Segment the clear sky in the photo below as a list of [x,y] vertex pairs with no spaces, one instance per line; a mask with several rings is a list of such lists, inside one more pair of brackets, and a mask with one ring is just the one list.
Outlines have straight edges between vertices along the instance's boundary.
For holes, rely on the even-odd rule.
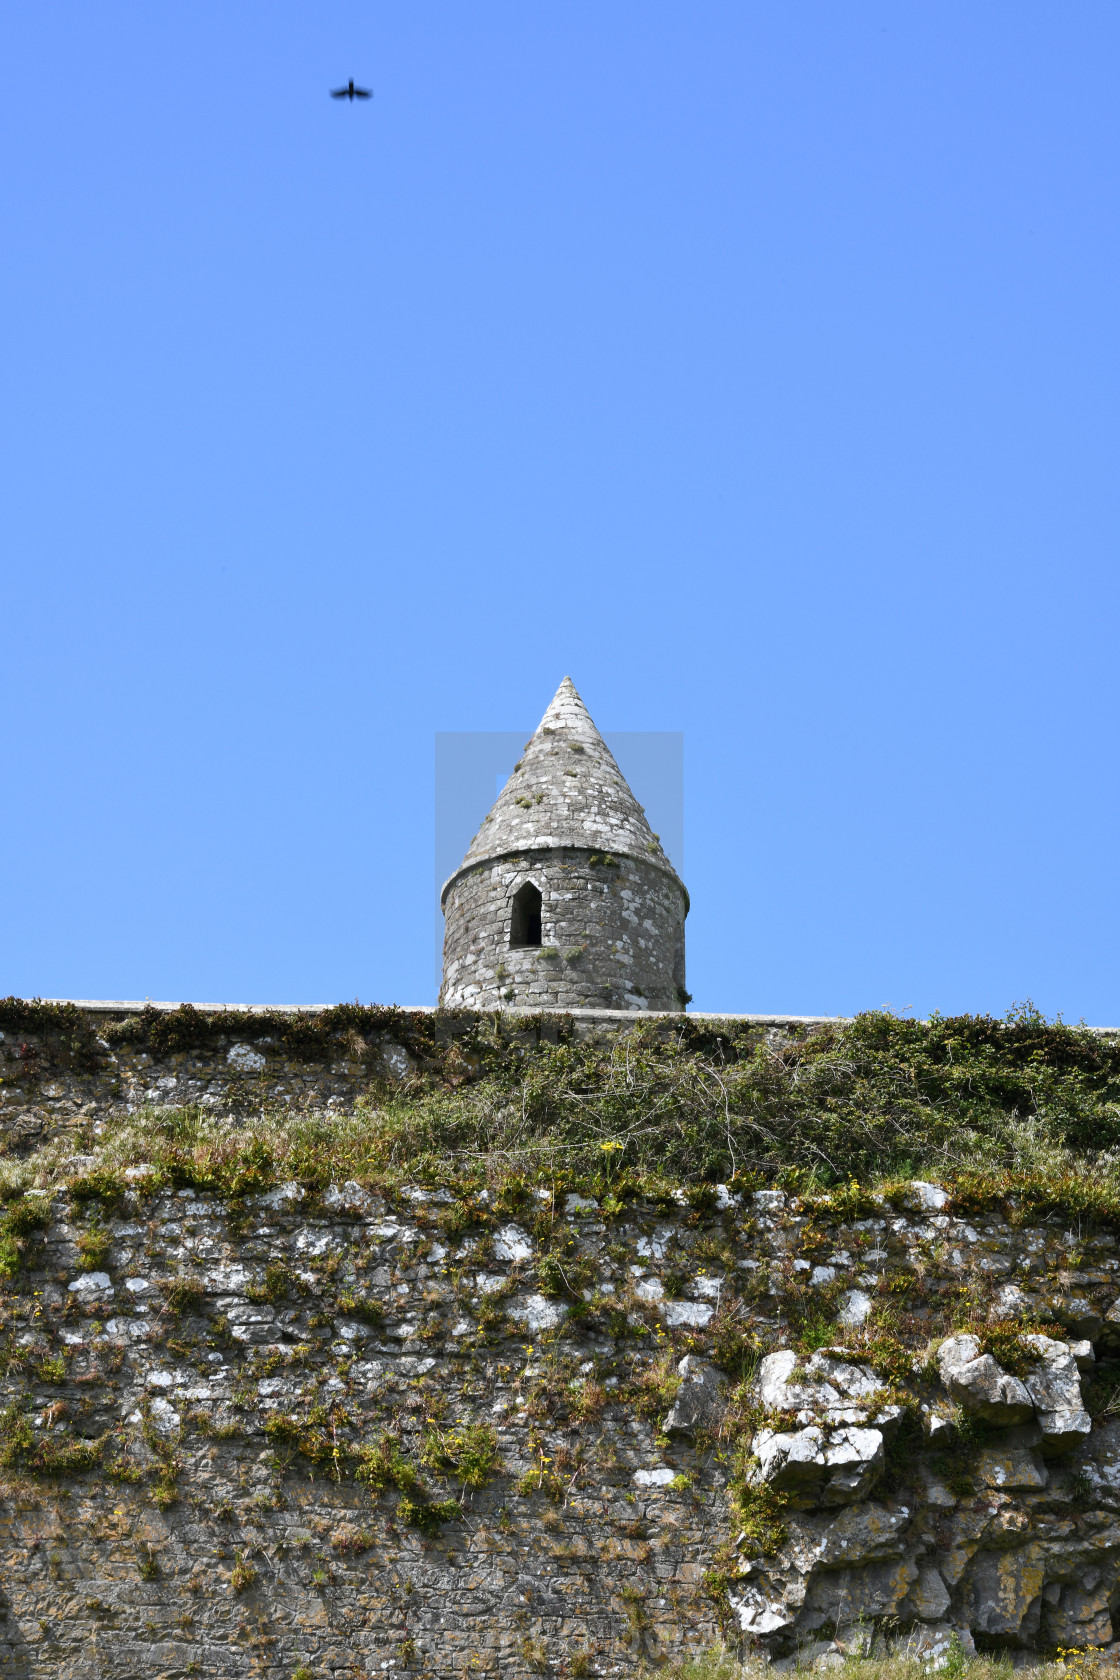
[[[532,729],[567,672],[603,731],[683,730],[689,982],[697,1007],[817,1014],[871,1007],[1002,1011],[1029,995],[1046,1011],[1120,1025],[1117,712],[1119,11],[1113,0],[883,0],[562,0],[410,0],[406,3],[54,0],[0,8],[0,539],[3,575],[0,992],[255,1002],[430,1001],[435,732]],[[376,91],[368,105],[331,102],[327,88],[353,76]]]

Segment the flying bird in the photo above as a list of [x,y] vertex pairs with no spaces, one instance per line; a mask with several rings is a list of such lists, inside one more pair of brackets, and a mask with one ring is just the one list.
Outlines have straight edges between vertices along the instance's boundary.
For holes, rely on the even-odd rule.
[[352,102],[356,99],[368,99],[372,97],[371,91],[356,86],[352,78],[346,87],[330,90],[330,96],[335,99],[346,98]]

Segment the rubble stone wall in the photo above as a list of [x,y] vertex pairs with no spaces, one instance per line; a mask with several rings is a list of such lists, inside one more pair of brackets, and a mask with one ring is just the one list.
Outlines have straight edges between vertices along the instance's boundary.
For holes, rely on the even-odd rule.
[[[366,1088],[369,1062],[271,1060],[249,1034],[212,1049],[156,1056],[125,1042],[106,1044],[103,1065],[85,1070],[48,1038],[7,1033],[0,1045],[0,1132],[7,1155],[43,1173],[6,1204],[1,1241],[0,1672],[43,1679],[175,1675],[614,1674],[723,1640],[786,1662],[879,1642],[945,1656],[952,1643],[1010,1648],[1021,1662],[1050,1647],[1112,1644],[1120,1594],[1120,1258],[1116,1234],[1057,1214],[1027,1217],[1008,1198],[973,1206],[923,1182],[814,1200],[749,1186],[690,1186],[659,1200],[495,1188],[288,1182],[243,1194],[175,1184],[142,1159],[111,1175],[101,1165],[115,1126],[149,1107],[203,1101],[235,1127],[252,1104],[346,1113]],[[407,1048],[385,1038],[382,1076],[409,1076]]]

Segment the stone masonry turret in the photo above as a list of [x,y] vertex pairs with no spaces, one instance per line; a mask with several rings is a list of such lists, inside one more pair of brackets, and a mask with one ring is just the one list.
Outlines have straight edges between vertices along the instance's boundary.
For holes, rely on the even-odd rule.
[[534,1008],[596,1006],[618,1009],[682,1010],[686,1004],[684,924],[689,897],[569,678],[565,677],[517,766],[441,896],[445,925],[442,1007]]

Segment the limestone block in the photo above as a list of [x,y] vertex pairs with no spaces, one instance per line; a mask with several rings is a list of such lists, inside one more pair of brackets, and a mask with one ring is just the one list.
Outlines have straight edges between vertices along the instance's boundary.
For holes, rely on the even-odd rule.
[[835,1515],[814,1515],[793,1518],[787,1552],[797,1569],[806,1575],[815,1567],[836,1567],[840,1565],[861,1565],[904,1555],[906,1534],[911,1524],[911,1511],[905,1506],[888,1506],[876,1500],[842,1509]]
[[1093,1505],[1120,1511],[1120,1462],[1110,1461],[1095,1463],[1090,1461],[1080,1468]]
[[1092,1437],[1085,1452],[1078,1454],[1076,1460],[1063,1466],[1059,1474],[1081,1477],[1092,1490],[1091,1502],[1111,1512],[1120,1509],[1120,1417],[1106,1416],[1097,1420]]
[[769,1666],[771,1672],[782,1674],[788,1673],[821,1672],[834,1667],[843,1667],[846,1657],[834,1640],[823,1639],[805,1643],[799,1642],[796,1652],[790,1656],[773,1660]]
[[804,1506],[819,1503],[830,1507],[852,1503],[867,1496],[884,1461],[884,1444],[881,1430],[846,1427],[827,1429],[812,1426],[795,1432],[760,1431],[752,1442],[762,1479]]
[[1020,1448],[998,1446],[983,1450],[978,1456],[976,1464],[976,1478],[982,1485],[993,1488],[1040,1489],[1047,1486],[1048,1474],[1038,1454],[1034,1451]]
[[180,1415],[166,1398],[158,1397],[151,1401],[148,1411],[149,1418],[157,1431],[164,1436],[173,1434],[178,1430],[181,1420]]
[[681,1300],[671,1300],[663,1303],[662,1310],[666,1323],[671,1327],[691,1327],[702,1328],[711,1320],[714,1310],[711,1305]]
[[832,1430],[825,1456],[830,1473],[823,1491],[822,1501],[827,1507],[850,1503],[866,1497],[884,1462],[884,1444],[882,1430],[848,1427]]
[[564,1210],[566,1214],[591,1214],[599,1211],[599,1203],[595,1200],[573,1192],[565,1195]]
[[776,1634],[790,1627],[796,1619],[799,1607],[790,1606],[779,1596],[772,1597],[760,1586],[750,1584],[729,1592],[728,1601],[743,1633],[754,1638],[762,1638]]
[[1116,1588],[1116,1573],[1114,1564],[1106,1577],[1096,1567],[1082,1571],[1080,1580],[1066,1584],[1051,1582],[1044,1588],[1041,1616],[1041,1634],[1046,1645],[1070,1648],[1099,1647],[1110,1644],[1113,1634],[1109,1600]]
[[811,1427],[794,1432],[759,1431],[754,1437],[752,1449],[759,1462],[759,1474],[764,1481],[791,1495],[806,1494],[809,1503],[814,1503],[824,1481],[825,1469],[824,1448],[827,1434],[819,1428]]
[[535,1334],[542,1330],[553,1329],[563,1322],[569,1310],[566,1304],[550,1300],[542,1295],[535,1294],[522,1301],[508,1307],[508,1311],[511,1317],[522,1320],[527,1331]]
[[988,1318],[996,1321],[1029,1318],[1038,1311],[1038,1297],[1023,1291],[1017,1284],[1008,1283],[1001,1286],[997,1292]]
[[715,1431],[726,1407],[726,1378],[717,1368],[691,1355],[687,1355],[680,1362],[677,1368],[681,1383],[672,1407],[662,1425],[664,1433],[690,1436],[698,1430]]
[[763,1358],[759,1368],[755,1389],[763,1406],[769,1412],[808,1411],[825,1421],[856,1423],[869,1420],[876,1409],[876,1401],[886,1393],[882,1380],[868,1365],[855,1363],[843,1348],[829,1348],[815,1353],[802,1365],[794,1350],[782,1350]]
[[230,1333],[234,1339],[248,1345],[263,1345],[271,1343],[276,1338],[276,1314],[272,1308],[262,1304],[242,1302],[228,1307],[225,1314],[230,1326]]
[[256,1205],[262,1209],[277,1210],[296,1207],[304,1198],[306,1192],[298,1182],[290,1181],[278,1186],[274,1189],[255,1198]]
[[236,1071],[244,1073],[260,1072],[266,1065],[266,1057],[246,1044],[234,1044],[228,1049],[227,1062]]
[[766,1215],[776,1215],[784,1209],[787,1200],[785,1192],[780,1190],[760,1190],[752,1193],[751,1200],[758,1213]]
[[950,1608],[951,1598],[940,1571],[931,1563],[922,1563],[918,1568],[916,1577],[900,1610],[900,1615],[903,1620],[911,1618],[931,1622],[941,1622]]
[[77,1296],[79,1300],[102,1300],[114,1294],[112,1281],[108,1273],[94,1271],[85,1274],[69,1283],[68,1290]]
[[331,1184],[322,1196],[322,1205],[329,1211],[361,1213],[368,1211],[372,1203],[371,1195],[354,1181],[347,1181],[341,1185]]
[[1105,1315],[1089,1300],[1083,1296],[1054,1294],[1047,1299],[1046,1304],[1053,1316],[1069,1333],[1073,1339],[1095,1342],[1100,1338],[1105,1322]]
[[987,1503],[983,1505],[966,1505],[954,1509],[941,1533],[941,1548],[938,1558],[938,1568],[950,1589],[956,1588],[964,1576],[988,1529],[993,1514]]
[[916,1180],[910,1182],[907,1192],[904,1198],[906,1205],[917,1210],[927,1212],[940,1212],[946,1205],[949,1200],[949,1195],[942,1187],[929,1182]]
[[515,1224],[509,1224],[496,1232],[492,1240],[492,1248],[496,1259],[512,1263],[531,1259],[533,1252],[533,1243],[528,1234],[520,1227]]
[[1008,1426],[1025,1421],[1032,1415],[1032,1401],[1024,1385],[1002,1369],[990,1354],[981,1354],[978,1339],[971,1335],[958,1335],[944,1340],[938,1352],[938,1362],[941,1378],[951,1396],[965,1411],[990,1423]]
[[1012,1551],[980,1550],[973,1556],[961,1582],[959,1600],[967,1624],[973,1632],[1026,1645],[1032,1642],[1038,1630],[1045,1568],[1042,1548],[1035,1543]]
[[1023,1339],[1039,1356],[1039,1365],[1025,1377],[1024,1384],[1034,1406],[1037,1420],[1047,1446],[1052,1449],[1070,1447],[1087,1437],[1091,1429],[1091,1421],[1082,1404],[1079,1364],[1067,1344],[1041,1335],[1030,1335]]
[[808,1629],[842,1621],[854,1621],[898,1614],[918,1577],[918,1566],[906,1557],[860,1567],[820,1571],[815,1574],[806,1594],[799,1625]]
[[872,1309],[872,1298],[864,1291],[854,1287],[848,1291],[843,1299],[840,1311],[837,1316],[837,1323],[846,1327],[858,1327],[865,1323]]

